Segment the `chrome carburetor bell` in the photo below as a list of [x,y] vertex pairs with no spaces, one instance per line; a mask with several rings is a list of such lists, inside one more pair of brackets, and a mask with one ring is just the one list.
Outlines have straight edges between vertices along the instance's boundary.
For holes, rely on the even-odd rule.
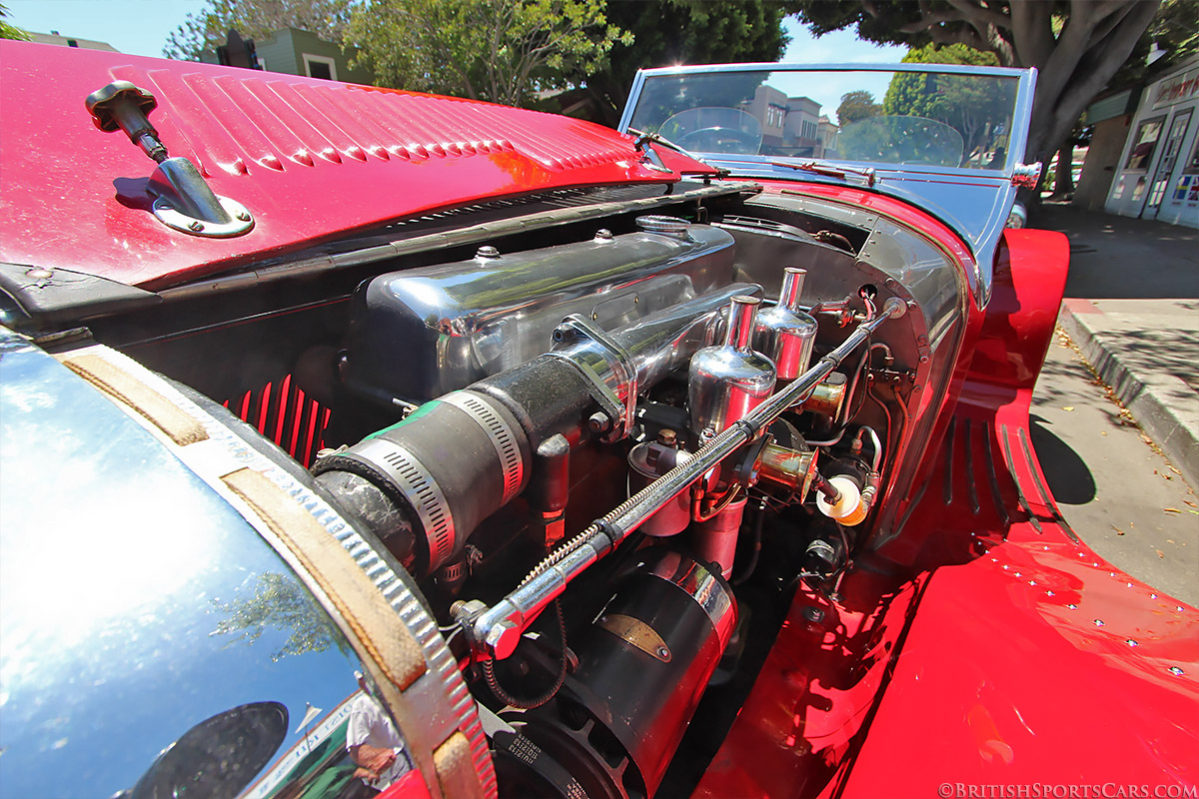
[[788,266],[784,272],[783,282],[777,303],[757,313],[754,331],[754,349],[772,359],[776,368],[777,380],[789,382],[805,372],[808,367],[813,349],[817,328],[817,320],[799,308],[799,301],[807,270]]
[[771,396],[776,380],[775,368],[771,360],[750,348],[759,299],[751,296],[733,296],[723,344],[700,349],[690,360],[688,394],[692,428],[698,435],[719,434]]

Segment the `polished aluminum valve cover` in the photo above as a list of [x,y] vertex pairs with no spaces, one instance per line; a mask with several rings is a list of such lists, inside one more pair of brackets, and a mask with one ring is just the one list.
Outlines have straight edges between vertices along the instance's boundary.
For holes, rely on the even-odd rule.
[[733,236],[722,230],[677,219],[667,231],[661,219],[653,218],[647,230],[508,255],[490,251],[471,260],[380,275],[360,288],[355,296],[348,352],[348,384],[362,393],[416,403],[426,401],[521,364],[549,350],[553,329],[566,317],[574,313],[604,331],[625,328],[653,314],[733,282]]

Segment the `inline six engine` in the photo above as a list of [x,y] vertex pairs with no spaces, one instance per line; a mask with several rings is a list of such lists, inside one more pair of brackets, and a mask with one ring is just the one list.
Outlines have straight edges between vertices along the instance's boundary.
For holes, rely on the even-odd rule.
[[707,687],[752,671],[746,610],[734,586],[753,586],[763,550],[778,545],[798,578],[832,595],[857,551],[902,525],[882,507],[889,489],[913,475],[901,444],[920,419],[913,385],[935,386],[934,366],[953,345],[962,294],[946,270],[894,259],[877,228],[858,247],[840,233],[817,236],[771,218],[769,198],[756,217],[727,215],[714,225],[668,216],[641,216],[627,233],[598,228],[590,240],[508,253],[485,245],[470,259],[376,275],[356,289],[338,374],[361,418],[394,418],[387,426],[351,437],[359,442],[322,451],[311,471],[340,506],[374,533],[422,585],[434,612],[448,631],[483,706],[503,795],[637,797],[665,790],[668,771]]

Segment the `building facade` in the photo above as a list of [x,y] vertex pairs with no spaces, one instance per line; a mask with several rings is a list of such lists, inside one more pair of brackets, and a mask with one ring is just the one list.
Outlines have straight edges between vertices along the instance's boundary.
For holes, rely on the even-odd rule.
[[1092,126],[1092,133],[1082,170],[1075,187],[1072,204],[1092,211],[1104,209],[1115,173],[1120,164],[1125,142],[1141,95],[1141,87],[1120,90],[1095,101],[1086,109],[1086,119]]
[[790,97],[774,87],[763,84],[757,87],[752,100],[741,104],[741,110],[753,117],[760,124],[762,137],[761,152],[773,155],[822,158],[826,156],[826,150],[835,149],[836,134],[840,129],[825,116],[820,116],[821,104],[805,96]]
[[25,32],[31,41],[38,43],[60,46],[73,47],[114,52],[118,52],[115,48],[106,42],[62,35],[57,30],[53,30],[49,33],[42,33],[30,31]]
[[[338,44],[323,39],[309,31],[288,27],[276,31],[254,42],[258,68],[268,71],[350,83],[369,84],[373,83],[373,76],[369,70],[350,67],[351,54],[347,54]],[[220,63],[216,51],[204,51],[200,60],[210,63]]]
[[1199,228],[1199,57],[1190,60],[1147,87],[1135,113],[1104,207],[1109,213],[1157,220]]

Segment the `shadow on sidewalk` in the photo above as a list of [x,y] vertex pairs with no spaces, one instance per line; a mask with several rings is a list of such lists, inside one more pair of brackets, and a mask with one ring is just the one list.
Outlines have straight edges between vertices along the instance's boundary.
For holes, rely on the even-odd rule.
[[1071,268],[1066,287],[1066,296],[1093,299],[1143,299],[1166,298],[1199,299],[1199,230],[1155,221],[1116,216],[1097,211],[1088,211],[1065,203],[1047,202],[1033,212],[1030,227],[1063,232],[1070,241]]

